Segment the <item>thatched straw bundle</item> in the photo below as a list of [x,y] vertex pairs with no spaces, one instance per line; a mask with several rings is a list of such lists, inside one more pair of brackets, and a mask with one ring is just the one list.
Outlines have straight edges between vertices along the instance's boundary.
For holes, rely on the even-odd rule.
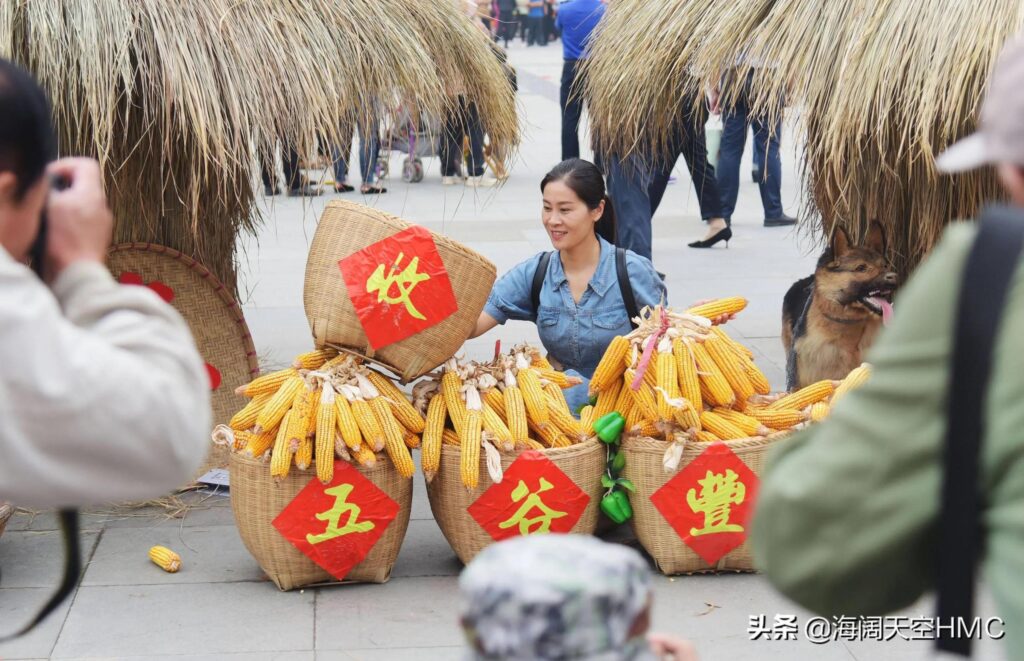
[[[934,154],[974,128],[989,71],[1003,44],[1024,26],[1024,5],[1017,0],[924,3],[913,0],[750,0],[717,3],[710,0],[670,0],[654,8],[636,0],[614,0],[595,46],[588,91],[591,110],[605,147],[655,153],[663,146],[666,129],[678,114],[678,104],[718,81],[720,74],[736,66],[738,53],[747,54],[735,73],[744,77],[752,62],[771,65],[755,69],[756,106],[764,113],[780,112],[776,99],[784,95],[800,110],[806,147],[804,168],[809,212],[802,218],[807,229],[829,232],[839,223],[858,236],[875,217],[887,227],[896,266],[905,274],[928,252],[949,220],[974,216],[982,202],[1000,195],[990,171],[947,177],[934,171]],[[665,24],[663,31],[685,35],[684,43],[663,46],[661,38],[644,43],[640,36],[652,33],[656,21]],[[642,60],[633,54],[642,45],[647,54]]]
[[512,145],[519,139],[513,94],[485,36],[454,2],[407,0],[43,0],[11,2],[0,4],[0,54],[26,65],[51,94],[63,152],[94,155],[102,161],[108,194],[117,219],[117,241],[152,241],[174,247],[208,265],[225,283],[234,284],[234,238],[255,223],[253,185],[258,154],[270,154],[279,140],[286,139],[303,153],[313,154],[318,140],[338,140],[342,121],[367,122],[375,104],[390,109],[401,103],[423,113],[438,115],[452,102],[449,93],[455,86],[477,102],[487,132],[497,144]]

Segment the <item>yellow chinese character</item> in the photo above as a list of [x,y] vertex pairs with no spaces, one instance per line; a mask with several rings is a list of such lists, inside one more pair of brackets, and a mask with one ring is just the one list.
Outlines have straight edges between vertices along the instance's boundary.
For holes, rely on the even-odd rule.
[[694,536],[725,532],[744,532],[742,525],[728,523],[732,505],[740,505],[745,499],[745,485],[738,480],[738,474],[727,468],[725,475],[708,471],[705,478],[697,481],[702,487],[699,499],[696,495],[696,489],[691,488],[687,494],[687,502],[694,513],[704,513],[705,520],[703,529],[691,528],[689,533]]
[[[317,535],[307,534],[306,538],[308,543],[315,545],[350,533],[363,533],[375,529],[375,523],[371,521],[357,522],[362,509],[357,505],[347,502],[347,498],[354,488],[352,484],[343,484],[326,490],[324,493],[335,497],[335,502],[332,508],[326,512],[315,514],[318,520],[328,522],[325,532]],[[338,527],[339,521],[347,513],[348,519],[343,527]]]
[[[540,487],[536,492],[530,492],[525,482],[521,480],[511,495],[514,502],[524,501],[516,513],[507,520],[499,524],[499,529],[506,529],[518,525],[520,535],[524,536],[539,533],[549,533],[552,520],[567,516],[566,512],[556,511],[545,504],[539,494],[554,488],[552,484],[542,477],[539,481]],[[536,508],[542,513],[531,518],[526,518],[527,514]],[[531,530],[534,525],[538,526]]]
[[[378,302],[386,302],[393,305],[402,302],[413,317],[422,320],[426,319],[413,305],[410,299],[411,292],[418,283],[431,279],[428,273],[417,273],[419,257],[414,257],[402,273],[397,273],[405,254],[400,252],[386,277],[384,274],[385,264],[379,264],[376,269],[367,280],[366,289],[368,293],[378,292]],[[396,287],[399,293],[395,296],[390,296],[391,287]]]

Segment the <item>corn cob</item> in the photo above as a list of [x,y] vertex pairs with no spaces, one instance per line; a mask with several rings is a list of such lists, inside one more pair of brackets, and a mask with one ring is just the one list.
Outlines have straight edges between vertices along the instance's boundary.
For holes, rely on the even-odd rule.
[[368,370],[368,379],[388,401],[397,420],[408,430],[416,434],[422,434],[424,426],[424,419],[412,405],[401,390],[389,379],[383,375],[373,370]]
[[358,452],[363,441],[358,425],[352,412],[350,404],[346,396],[336,396],[334,400],[336,411],[336,424],[346,446],[353,452]]
[[340,433],[339,434],[336,429],[335,434],[334,453],[336,457],[348,462],[352,462],[352,457],[348,447],[345,443]]
[[516,375],[516,381],[522,393],[527,414],[529,419],[541,426],[547,425],[549,421],[547,402],[536,372],[531,368],[520,368]]
[[482,425],[481,414],[481,403],[478,393],[475,388],[470,388],[467,392],[467,410],[464,429],[460,436],[462,440],[460,468],[462,482],[469,489],[475,489],[479,482],[480,454]]
[[[620,411],[625,420],[625,428],[630,429],[640,424],[643,418],[639,408],[631,396],[629,401],[625,406],[625,410]],[[627,385],[623,390],[631,395],[633,392]]]
[[[227,432],[223,432],[223,435],[218,434],[218,438],[231,439],[230,443],[233,450],[242,450],[246,448],[251,440],[257,436],[251,432],[246,430],[234,431],[229,428]],[[274,435],[276,438],[276,430],[274,430]],[[214,431],[216,434],[217,427]]]
[[730,421],[711,411],[705,411],[700,415],[700,420],[703,428],[711,432],[723,440],[732,439],[738,439],[746,437],[745,432]]
[[412,477],[415,471],[415,467],[400,425],[391,410],[386,400],[381,397],[375,397],[369,403],[375,414],[384,434],[385,444],[385,449],[393,464],[401,476],[407,478]]
[[307,470],[312,464],[313,460],[314,442],[310,437],[306,436],[298,443],[295,453],[295,463],[297,468],[301,470]]
[[457,433],[453,430],[445,428],[442,433],[442,445],[461,446],[461,440]]
[[324,348],[301,354],[294,359],[292,366],[297,369],[315,370],[323,366],[326,361],[336,356],[337,350],[328,348]]
[[739,362],[739,358],[718,337],[709,336],[703,345],[734,393],[737,408],[744,408],[748,400],[754,393],[754,388],[747,376],[746,369]]
[[828,380],[823,380],[812,384],[783,397],[768,405],[767,409],[771,410],[786,409],[796,409],[801,410],[832,395],[835,389],[832,381]]
[[236,394],[242,394],[248,397],[253,398],[267,394],[272,395],[277,392],[284,383],[292,377],[298,376],[298,372],[293,368],[286,369],[259,376],[251,382],[236,389]]
[[747,376],[751,383],[756,394],[763,395],[768,395],[771,391],[770,383],[766,376],[757,366],[753,360],[747,360],[744,364]]
[[307,387],[296,394],[291,410],[292,414],[290,418],[287,432],[289,441],[295,449],[299,442],[306,438],[309,426],[309,418],[311,415],[311,405],[310,396],[316,397],[317,393]]
[[533,366],[537,371],[540,378],[544,379],[558,387],[560,389],[565,389],[570,387],[573,385],[568,377],[565,373],[553,369],[549,369]]
[[501,390],[497,388],[491,388],[482,393],[483,401],[493,410],[507,423],[507,417],[505,407],[504,396]]
[[345,353],[340,353],[327,361],[317,369],[321,371],[325,372],[346,362],[347,361],[354,361],[354,357],[352,355]]
[[[569,411],[569,405],[563,393],[561,388],[554,384],[549,382],[546,386],[545,384],[542,389],[549,400],[554,402],[558,406],[562,407],[567,411]],[[551,406],[550,401],[548,406]]]
[[709,319],[714,319],[720,316],[728,314],[735,314],[743,310],[747,305],[747,300],[741,297],[728,297],[711,301],[707,303],[691,308],[686,311],[689,314],[705,317]]
[[567,408],[562,406],[549,394],[548,396],[548,409],[551,423],[561,432],[571,440],[575,439],[577,442],[584,439],[586,436],[578,420],[574,418]]
[[174,573],[180,570],[181,564],[181,558],[177,553],[163,546],[154,546],[149,549],[148,556],[151,561],[165,571],[169,573]]
[[714,442],[723,440],[711,432],[706,430],[702,430],[695,433],[695,440],[699,442]]
[[409,431],[403,427],[402,429],[403,433],[403,437],[406,447],[411,450],[420,448],[422,440],[420,435]]
[[335,451],[334,447],[337,428],[337,408],[335,404],[336,394],[334,389],[329,383],[325,382],[322,387],[320,403],[317,418],[315,436],[316,440],[315,449],[315,462],[317,474],[322,483],[328,483],[333,479]]
[[646,419],[642,419],[639,424],[630,429],[633,434],[651,438],[656,438],[660,436],[660,431],[655,425],[653,421]]
[[369,403],[363,399],[357,398],[349,403],[363,439],[373,452],[382,451],[385,447],[384,433]]
[[713,412],[732,423],[741,429],[745,435],[750,437],[759,436],[766,436],[772,431],[757,419],[746,414],[732,409],[716,408]]
[[735,401],[735,395],[728,382],[702,343],[695,342],[688,346],[694,357],[696,365],[704,399],[713,406],[730,407]]
[[580,412],[580,427],[586,436],[590,436],[593,432],[593,421],[595,420],[594,416],[595,406],[587,405],[582,408]]
[[620,387],[618,396],[612,410],[620,413],[625,417],[628,409],[632,406],[633,397],[629,382],[625,376],[619,381]]
[[709,332],[722,340],[726,345],[732,349],[739,355],[743,356],[749,360],[753,360],[754,354],[749,348],[740,343],[735,340],[719,326],[713,326]]
[[509,452],[514,451],[514,441],[510,430],[494,409],[493,409],[484,401],[481,410],[482,429],[490,433],[504,451]]
[[675,421],[685,430],[693,429],[697,430],[701,430],[700,415],[690,401],[683,398],[684,405],[673,412]]
[[832,406],[840,398],[852,390],[857,388],[864,384],[870,376],[871,372],[871,367],[869,363],[865,363],[853,369],[841,382],[836,388],[831,400]]
[[422,452],[421,456],[422,468],[428,482],[433,479],[439,468],[443,432],[446,412],[443,394],[439,392],[434,395],[428,406],[422,441]]
[[616,410],[616,404],[622,388],[622,379],[617,379],[607,388],[599,392],[597,396],[597,401],[594,407],[592,419],[597,420],[610,412]]
[[679,381],[681,395],[691,403],[699,415],[703,408],[700,381],[697,374],[697,369],[694,359],[687,342],[680,338],[673,340],[673,354],[676,360],[677,368],[677,374]]
[[656,399],[658,420],[667,421],[674,419],[674,408],[669,400],[679,399],[681,395],[678,378],[676,361],[672,351],[672,344],[670,338],[663,338],[658,348],[656,370],[656,382],[659,389]]
[[546,447],[562,447],[560,438],[564,438],[562,434],[555,425],[551,424],[541,427],[531,420],[528,421],[529,428],[533,433],[537,441],[538,441]]
[[276,439],[278,429],[265,430],[259,434],[249,434],[247,438],[247,443],[245,447],[245,451],[247,455],[257,458],[262,457],[273,445]]
[[805,420],[806,416],[802,411],[794,409],[760,409],[748,408],[747,414],[756,419],[766,426],[774,430],[783,430],[788,429]]
[[[628,384],[626,387],[632,394],[634,405],[637,407],[640,417],[653,421],[658,419],[658,407],[654,392],[650,386],[646,383],[642,383],[639,389],[633,390]],[[626,376],[627,384],[631,382],[634,375],[633,370],[626,370]]]
[[462,398],[462,380],[458,373],[452,369],[445,369],[441,382],[441,390],[443,394],[448,414],[451,419],[456,432],[461,434],[466,414],[465,404]]
[[287,428],[290,422],[291,411],[288,411],[281,422],[272,451],[271,458],[271,476],[275,478],[282,478],[286,477],[289,471],[292,460],[292,451],[287,436]]
[[588,390],[592,394],[598,393],[602,390],[609,387],[621,377],[626,367],[624,360],[631,343],[624,336],[616,336],[608,346],[591,379]]
[[514,442],[519,443],[525,441],[528,437],[528,418],[522,393],[516,385],[507,386],[503,394],[506,411],[506,420]]
[[235,431],[242,431],[251,429],[256,424],[256,420],[260,411],[267,402],[273,397],[273,393],[265,393],[258,395],[252,399],[230,419],[228,426]]
[[817,402],[811,406],[809,412],[809,417],[812,422],[819,422],[828,417],[830,410],[829,404],[824,402]]
[[284,416],[291,408],[296,395],[302,391],[305,385],[301,377],[295,376],[286,380],[261,410],[257,418],[254,430],[257,434],[264,429],[272,429],[278,426]]
[[552,370],[554,369],[552,365],[547,359],[547,358],[541,355],[540,351],[534,348],[531,352],[530,363],[531,367],[533,367],[545,370]]
[[374,451],[370,449],[368,444],[365,443],[360,446],[360,449],[352,454],[354,460],[361,466],[368,468],[373,468],[376,464],[376,455]]

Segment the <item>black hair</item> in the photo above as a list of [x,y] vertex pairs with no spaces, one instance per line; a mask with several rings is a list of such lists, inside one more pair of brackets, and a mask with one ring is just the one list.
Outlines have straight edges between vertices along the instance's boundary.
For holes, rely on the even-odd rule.
[[562,181],[592,210],[597,208],[603,200],[605,204],[602,215],[595,224],[595,233],[614,245],[616,237],[616,223],[615,214],[611,199],[606,192],[604,178],[599,168],[591,162],[577,158],[571,158],[563,161],[557,165],[543,178],[540,186],[542,193],[548,184],[554,181]]
[[10,171],[17,177],[16,197],[20,200],[43,174],[48,163],[57,156],[57,139],[52,125],[50,104],[45,92],[28,72],[8,60],[0,58],[0,171]]

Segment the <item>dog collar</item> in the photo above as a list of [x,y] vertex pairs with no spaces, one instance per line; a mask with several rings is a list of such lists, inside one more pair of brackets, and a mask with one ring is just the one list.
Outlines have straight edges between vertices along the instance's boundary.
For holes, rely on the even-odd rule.
[[858,319],[842,319],[833,317],[827,314],[823,313],[823,316],[827,319],[833,322],[846,325],[850,325],[860,323],[864,320]]

